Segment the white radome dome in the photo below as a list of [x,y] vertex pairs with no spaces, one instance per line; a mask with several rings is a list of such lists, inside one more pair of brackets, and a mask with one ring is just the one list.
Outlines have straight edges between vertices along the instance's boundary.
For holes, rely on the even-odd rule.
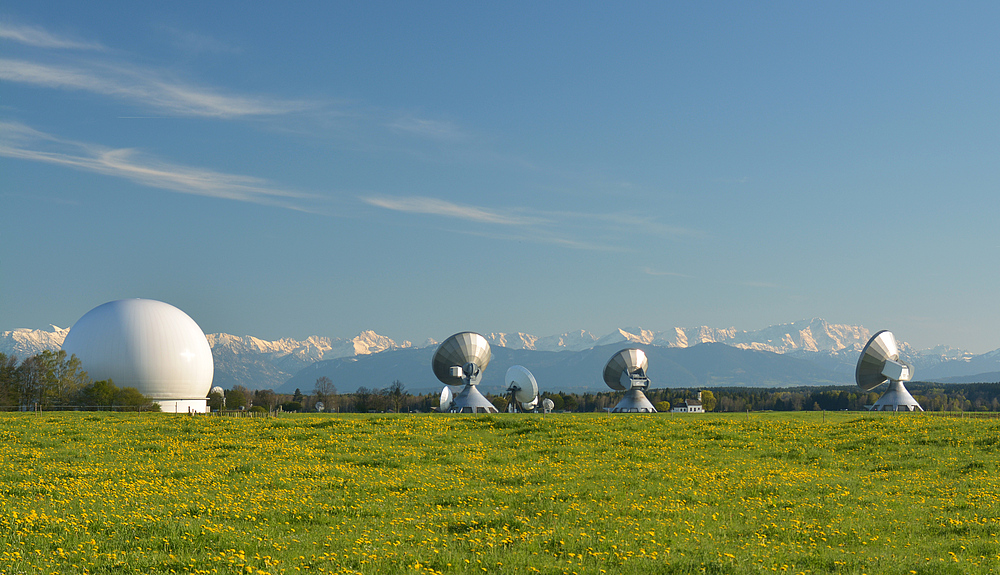
[[82,367],[94,381],[110,379],[119,387],[135,387],[141,393],[159,404],[164,411],[205,411],[206,401],[214,376],[213,358],[206,336],[197,323],[181,310],[167,303],[146,299],[127,299],[106,303],[91,310],[74,324],[65,338],[62,348],[69,355],[76,355]]

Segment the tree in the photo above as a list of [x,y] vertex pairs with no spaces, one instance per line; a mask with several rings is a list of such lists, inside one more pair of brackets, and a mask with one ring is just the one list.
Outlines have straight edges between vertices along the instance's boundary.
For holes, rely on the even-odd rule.
[[89,406],[109,407],[113,405],[119,393],[119,389],[111,379],[97,381],[85,387],[82,393],[85,404]]
[[238,409],[247,407],[248,400],[246,391],[246,388],[242,386],[235,386],[232,389],[225,392],[225,401],[227,409]]
[[658,402],[654,405],[655,409],[659,412],[670,412],[671,405],[669,401],[664,400]]
[[18,387],[17,370],[18,364],[16,356],[10,356],[0,353],[0,405],[6,406],[18,404]]
[[409,394],[405,389],[405,385],[398,379],[392,382],[388,388],[386,388],[386,396],[397,413],[401,412],[406,406]]
[[276,406],[278,401],[277,396],[272,389],[266,389],[262,390],[258,390],[254,391],[253,402],[254,406],[265,406],[267,410],[273,410]]
[[366,387],[362,386],[357,389],[354,395],[355,397],[355,409],[359,412],[364,413],[374,408],[373,399],[373,392]]
[[48,401],[55,405],[70,405],[74,403],[81,390],[91,381],[87,373],[82,370],[80,361],[75,355],[68,357],[65,351],[53,352],[45,349],[41,354],[46,367],[46,373]]
[[330,400],[337,394],[337,390],[332,381],[327,376],[322,376],[316,380],[313,394],[316,396],[316,401],[322,402],[327,406],[331,405]]
[[506,412],[508,404],[507,400],[504,396],[500,395],[486,394],[486,398],[491,402],[498,412],[502,413]]
[[210,411],[221,411],[224,405],[224,394],[217,392],[213,392],[208,395],[208,399],[207,401]]
[[560,394],[563,399],[563,409],[569,411],[574,411],[577,409],[578,403],[575,395],[571,394]]
[[115,404],[128,407],[147,407],[152,408],[153,404],[135,387],[124,387],[119,389],[116,397]]
[[299,388],[296,388],[294,392],[294,393],[292,401],[300,403],[304,401],[304,397]]
[[709,412],[714,410],[716,406],[717,401],[714,395],[711,391],[707,390],[702,390],[701,395],[702,404],[704,411]]

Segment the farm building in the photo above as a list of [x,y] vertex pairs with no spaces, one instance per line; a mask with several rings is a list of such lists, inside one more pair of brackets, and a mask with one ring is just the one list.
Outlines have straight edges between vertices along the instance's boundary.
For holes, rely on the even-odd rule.
[[704,413],[701,398],[701,392],[698,392],[698,399],[689,399],[681,401],[671,407],[671,412],[682,413]]

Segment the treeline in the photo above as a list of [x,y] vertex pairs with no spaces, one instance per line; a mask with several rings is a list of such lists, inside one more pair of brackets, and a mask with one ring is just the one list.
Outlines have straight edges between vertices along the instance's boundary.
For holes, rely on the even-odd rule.
[[321,377],[310,394],[304,394],[299,388],[292,394],[279,394],[269,389],[252,391],[243,386],[237,385],[221,394],[214,393],[209,395],[208,404],[211,411],[249,409],[263,411],[274,411],[280,409],[287,412],[316,412],[319,403],[325,412],[367,413],[372,412],[430,412],[438,406],[439,397],[437,393],[411,394],[398,379],[382,389],[362,387],[352,394],[340,394],[327,377]]
[[[813,410],[817,411],[862,410],[875,403],[883,390],[865,392],[856,387],[799,387],[795,388],[755,388],[653,389],[646,392],[647,397],[660,410],[664,401],[672,407],[685,400],[696,399],[699,391],[703,392],[706,411],[727,412],[764,411],[794,411]],[[926,411],[1000,411],[1000,383],[952,384],[924,383],[916,382],[907,385],[908,390]],[[602,411],[615,405],[625,392],[600,392],[579,394],[571,393],[542,394],[554,400],[556,411]]]
[[[829,411],[852,410],[859,411],[874,403],[882,391],[864,392],[859,387],[834,387],[758,388],[653,389],[646,391],[646,396],[659,411],[666,411],[683,401],[697,399],[700,391],[705,410],[719,412],[824,410]],[[239,386],[225,392],[227,409],[257,406],[271,410],[281,408],[285,411],[316,411],[316,403],[321,402],[326,412],[428,412],[438,408],[439,393],[411,394],[399,380],[382,389],[361,388],[354,394],[339,394],[329,380],[317,383],[317,387],[307,395],[298,390],[293,394],[276,394],[270,390],[251,391]],[[947,385],[915,382],[906,386],[925,411],[1000,411],[1000,383],[954,384]],[[542,392],[540,401],[547,398],[553,401],[553,411],[594,412],[605,411],[613,407],[622,399],[624,392],[609,392],[590,393]],[[506,410],[506,397],[486,393],[487,397],[501,413]],[[221,404],[221,395],[214,405],[211,396],[209,403],[216,410]]]
[[135,388],[131,387],[118,388],[111,380],[92,381],[86,372],[81,369],[79,360],[74,356],[67,357],[66,352],[61,350],[57,352],[47,350],[19,362],[16,356],[0,353],[0,408],[27,410],[34,409],[59,409],[89,407],[107,408],[114,407],[140,408],[149,411],[159,411],[159,407],[152,403]]

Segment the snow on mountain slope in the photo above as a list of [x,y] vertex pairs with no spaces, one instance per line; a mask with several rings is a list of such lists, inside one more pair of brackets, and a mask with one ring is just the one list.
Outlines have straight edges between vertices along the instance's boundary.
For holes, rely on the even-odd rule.
[[319,361],[361,355],[367,355],[393,349],[408,348],[412,345],[408,340],[398,344],[390,338],[367,330],[350,339],[313,336],[300,340],[285,338],[274,341],[263,340],[252,336],[238,336],[220,333],[207,335],[216,363],[216,384],[227,387],[238,384],[253,389],[275,388],[304,368]]
[[39,353],[44,350],[59,350],[70,328],[62,328],[52,325],[52,331],[26,329],[24,328],[0,332],[0,352],[9,356],[13,355],[20,359],[26,358]]
[[821,319],[811,319],[768,327],[760,330],[741,331],[734,328],[722,329],[706,327],[676,328],[664,331],[655,331],[637,327],[623,328],[599,338],[586,331],[575,332],[540,338],[532,335],[520,333],[515,334],[493,333],[486,336],[491,344],[514,349],[524,349],[544,351],[578,351],[592,347],[617,343],[628,344],[640,344],[682,348],[704,343],[724,343],[733,347],[778,353],[797,351],[826,352],[846,350],[860,352],[870,336],[869,330],[860,326],[831,324]]
[[492,333],[484,335],[491,345],[513,349],[521,349],[541,351],[580,351],[594,347],[598,339],[590,333],[584,330],[551,336],[541,337],[519,332],[515,334],[497,333]]

